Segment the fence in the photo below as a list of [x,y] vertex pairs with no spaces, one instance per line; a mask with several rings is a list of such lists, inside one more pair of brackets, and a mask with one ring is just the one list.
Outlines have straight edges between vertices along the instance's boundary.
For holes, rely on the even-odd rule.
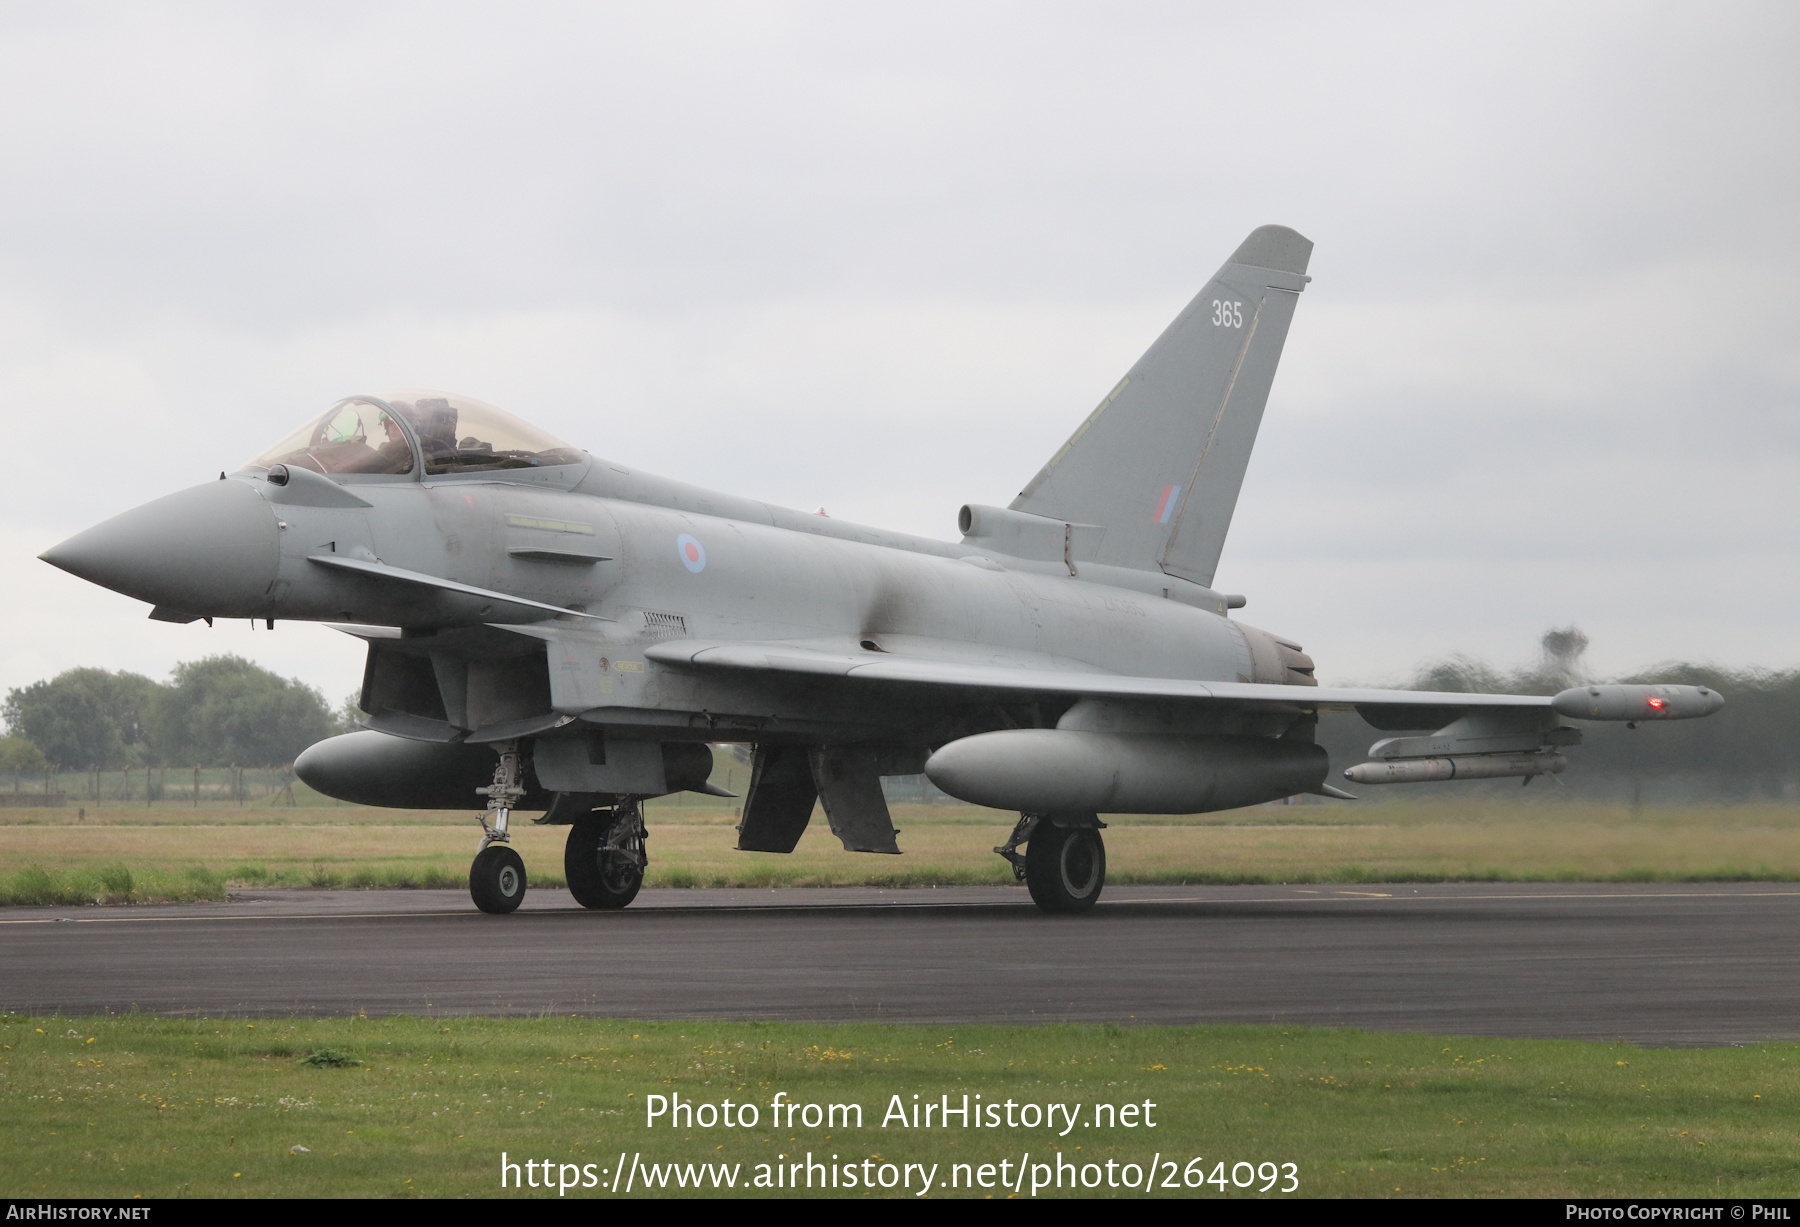
[[[59,808],[70,806],[168,806],[180,808],[265,807],[341,807],[349,804],[318,794],[297,780],[290,765],[263,767],[92,767],[77,773],[53,767],[41,772],[0,773],[0,807]],[[748,764],[722,755],[712,779],[737,795],[738,799],[708,799],[695,794],[678,794],[658,801],[658,807],[741,806],[751,773]],[[885,777],[882,788],[891,804],[960,805],[921,776]]]
[[10,772],[10,790],[0,794],[0,806],[60,808],[73,804],[96,805],[166,805],[184,808],[267,806],[334,806],[343,804],[317,794],[297,782],[290,765],[262,767],[92,767],[77,773],[53,767],[41,772]]

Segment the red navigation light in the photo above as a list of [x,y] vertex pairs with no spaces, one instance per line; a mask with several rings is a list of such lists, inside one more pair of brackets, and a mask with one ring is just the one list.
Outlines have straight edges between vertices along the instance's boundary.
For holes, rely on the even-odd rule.
[[1650,696],[1647,700],[1647,705],[1654,710],[1660,710],[1665,707],[1665,702],[1661,697],[1655,696]]

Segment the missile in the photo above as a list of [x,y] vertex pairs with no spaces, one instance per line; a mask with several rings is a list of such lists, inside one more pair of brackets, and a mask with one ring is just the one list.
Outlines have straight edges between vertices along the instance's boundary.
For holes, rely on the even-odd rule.
[[1708,688],[1685,685],[1643,685],[1607,684],[1572,688],[1558,693],[1551,701],[1552,709],[1565,717],[1590,720],[1630,721],[1702,718],[1717,711],[1724,705],[1723,696]]
[[1387,784],[1554,774],[1562,772],[1567,766],[1567,758],[1559,753],[1517,753],[1400,759],[1383,762],[1367,762],[1345,770],[1344,778],[1360,784]]

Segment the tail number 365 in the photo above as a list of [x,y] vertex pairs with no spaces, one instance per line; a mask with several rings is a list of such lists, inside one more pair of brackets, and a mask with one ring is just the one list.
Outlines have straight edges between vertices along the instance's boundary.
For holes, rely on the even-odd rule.
[[1239,328],[1243,327],[1242,301],[1212,300],[1212,322],[1214,326],[1222,327]]

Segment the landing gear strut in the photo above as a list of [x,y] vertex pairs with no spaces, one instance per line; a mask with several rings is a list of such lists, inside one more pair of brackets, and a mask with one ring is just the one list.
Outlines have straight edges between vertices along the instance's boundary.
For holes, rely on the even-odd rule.
[[475,791],[488,798],[488,807],[479,819],[484,833],[470,872],[470,894],[477,908],[489,914],[507,914],[517,909],[526,894],[527,878],[522,860],[510,846],[509,821],[512,807],[525,796],[517,741],[500,743],[500,760],[491,785]]
[[[1045,912],[1061,914],[1081,913],[1091,909],[1101,894],[1105,879],[1106,857],[1100,830],[1105,826],[1092,814],[1024,814],[1005,845],[993,849],[1012,864],[1016,878],[1024,881],[1034,902]],[[1023,855],[1017,850],[1022,843],[1026,847]]]
[[572,824],[565,847],[565,877],[576,902],[589,909],[616,909],[626,907],[640,890],[647,862],[644,845],[647,835],[640,802],[632,799],[609,810],[599,810]]

